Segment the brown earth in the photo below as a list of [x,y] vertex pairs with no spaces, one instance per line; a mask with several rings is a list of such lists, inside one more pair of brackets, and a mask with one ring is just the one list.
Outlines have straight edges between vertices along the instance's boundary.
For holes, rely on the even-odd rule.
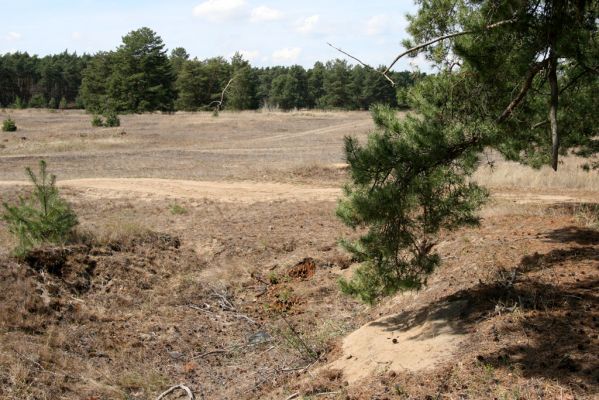
[[333,212],[347,172],[337,164],[342,163],[342,137],[353,132],[363,138],[370,124],[367,113],[223,113],[218,119],[206,114],[147,115],[125,116],[119,129],[89,129],[89,116],[76,112],[18,111],[12,114],[20,129],[16,136],[6,135],[0,153],[0,200],[12,201],[29,189],[22,185],[24,166],[33,166],[42,157],[59,177],[62,194],[71,202],[81,221],[79,245],[41,249],[20,262],[9,255],[14,241],[0,222],[0,399],[151,399],[172,385],[183,383],[204,399],[314,398],[359,399],[591,399],[599,395],[599,303],[596,289],[599,277],[599,233],[595,229],[598,195],[591,190],[498,187],[483,212],[482,226],[445,234],[438,248],[445,261],[424,290],[394,297],[370,308],[339,293],[336,280],[354,269],[348,256],[335,245],[338,238],[357,234],[340,225]]

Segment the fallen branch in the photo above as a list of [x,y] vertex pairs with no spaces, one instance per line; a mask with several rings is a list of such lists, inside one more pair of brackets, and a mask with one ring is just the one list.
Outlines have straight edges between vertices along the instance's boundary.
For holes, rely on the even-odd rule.
[[170,388],[161,394],[160,394],[156,400],[161,400],[173,392],[177,390],[181,390],[185,392],[190,400],[195,400],[195,397],[193,393],[187,386],[181,385],[177,385]]
[[297,398],[301,395],[299,394],[301,393],[297,392],[291,395],[284,399],[287,400],[292,400]]

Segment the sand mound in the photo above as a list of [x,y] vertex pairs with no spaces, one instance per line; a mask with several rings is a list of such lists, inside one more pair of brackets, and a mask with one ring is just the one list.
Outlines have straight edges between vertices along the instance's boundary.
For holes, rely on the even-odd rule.
[[429,312],[425,318],[411,317],[402,313],[395,315],[387,316],[363,326],[345,338],[343,345],[343,356],[326,367],[328,369],[338,369],[342,371],[345,378],[350,384],[378,372],[407,370],[416,371],[434,367],[438,362],[450,360],[456,347],[465,337],[465,333],[460,329],[459,316],[467,305],[467,301],[455,301],[441,306]]

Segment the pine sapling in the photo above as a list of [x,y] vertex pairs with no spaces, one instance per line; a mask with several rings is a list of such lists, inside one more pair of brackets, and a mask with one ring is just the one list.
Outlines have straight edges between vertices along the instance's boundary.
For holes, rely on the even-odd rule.
[[55,176],[47,172],[46,163],[42,160],[39,165],[39,175],[35,174],[30,168],[25,169],[33,186],[33,192],[26,198],[20,196],[17,205],[11,205],[3,202],[4,211],[0,218],[7,223],[9,231],[18,239],[18,245],[14,252],[18,256],[24,256],[32,248],[45,243],[64,244],[70,239],[74,228],[78,223],[77,217],[65,200],[61,198],[55,184],[57,180]]

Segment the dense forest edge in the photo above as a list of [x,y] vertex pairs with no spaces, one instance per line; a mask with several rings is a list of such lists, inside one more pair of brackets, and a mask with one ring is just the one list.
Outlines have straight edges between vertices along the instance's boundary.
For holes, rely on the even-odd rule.
[[[187,111],[210,110],[218,103],[220,108],[235,110],[278,109],[282,110],[303,109],[367,110],[374,103],[388,104],[392,107],[405,108],[407,89],[425,74],[418,72],[392,72],[397,86],[392,87],[379,72],[339,59],[326,62],[316,62],[312,68],[306,69],[300,65],[265,67],[254,67],[238,52],[229,60],[223,57],[216,57],[203,60],[191,57],[184,48],[178,47],[169,52],[159,35],[148,28],[142,28],[124,35],[122,44],[115,50],[91,55],[65,52],[41,57],[24,52],[8,53],[0,56],[0,107],[16,108],[85,109],[94,113],[117,112],[121,113],[182,110]],[[226,87],[224,101],[219,104]]]

